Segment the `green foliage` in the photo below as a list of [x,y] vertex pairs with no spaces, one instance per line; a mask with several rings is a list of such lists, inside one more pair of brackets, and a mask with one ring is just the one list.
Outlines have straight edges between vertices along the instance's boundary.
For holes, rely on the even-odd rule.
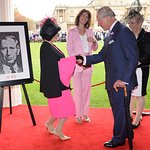
[[[30,43],[31,52],[32,60],[33,67],[34,79],[38,80],[38,81],[34,81],[32,84],[28,84],[26,85],[28,94],[32,105],[47,105],[47,101],[43,94],[39,92],[39,82],[37,82],[40,80],[40,58],[39,56],[41,43]],[[92,87],[91,94],[91,107],[94,107],[109,108],[110,106],[109,102],[105,88],[105,84],[103,84],[96,86]],[[99,64],[94,65],[92,77],[92,85],[94,85],[105,81],[105,76],[104,65],[103,63],[99,63]],[[55,44],[64,52],[66,56],[68,56],[67,54],[66,47],[66,43],[64,42],[56,42]],[[148,92],[148,94],[146,97],[146,108],[150,108],[150,92]],[[147,91],[150,91],[150,78],[149,80],[148,87]],[[101,47],[103,43],[100,42],[98,47]],[[24,94],[23,95],[23,102],[26,103],[25,101]],[[100,49],[100,48],[99,49],[94,53],[98,53]]]

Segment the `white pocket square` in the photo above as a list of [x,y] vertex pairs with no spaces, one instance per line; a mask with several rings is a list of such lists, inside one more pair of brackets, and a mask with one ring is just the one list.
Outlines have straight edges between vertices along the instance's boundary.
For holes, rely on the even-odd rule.
[[115,41],[113,40],[111,40],[110,39],[109,44],[111,44]]

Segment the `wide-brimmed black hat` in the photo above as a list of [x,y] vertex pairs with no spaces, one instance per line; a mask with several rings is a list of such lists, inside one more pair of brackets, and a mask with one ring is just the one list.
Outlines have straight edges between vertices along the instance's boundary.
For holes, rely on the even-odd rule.
[[44,40],[48,40],[49,41],[62,29],[57,25],[52,21],[52,20],[48,18],[44,23],[42,27],[41,26],[40,34],[43,39]]

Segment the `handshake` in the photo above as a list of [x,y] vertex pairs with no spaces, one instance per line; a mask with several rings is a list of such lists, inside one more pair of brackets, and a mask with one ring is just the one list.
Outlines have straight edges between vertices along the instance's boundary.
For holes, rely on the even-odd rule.
[[83,64],[84,59],[83,56],[78,55],[74,57],[76,57],[76,63],[80,66],[84,65]]
[[79,55],[75,56],[76,58],[76,62],[78,65],[84,67],[82,68],[87,68],[91,67],[91,65],[87,66],[88,65],[83,65],[84,60],[83,56]]

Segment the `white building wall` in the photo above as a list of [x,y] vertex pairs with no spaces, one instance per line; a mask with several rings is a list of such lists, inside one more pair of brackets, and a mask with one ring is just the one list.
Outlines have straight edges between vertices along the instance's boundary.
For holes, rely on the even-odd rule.
[[13,0],[0,0],[0,21],[5,21],[3,22],[8,21],[14,21],[14,7]]
[[[0,22],[13,22],[14,20],[14,5],[13,0],[0,0]],[[11,94],[12,102],[12,106],[16,106],[17,105],[22,104],[22,97],[21,90],[19,85],[14,85],[16,86],[11,86]],[[3,103],[3,107],[9,107],[9,91],[7,86],[5,87],[4,88],[4,92]],[[2,32],[1,30],[0,32]]]

